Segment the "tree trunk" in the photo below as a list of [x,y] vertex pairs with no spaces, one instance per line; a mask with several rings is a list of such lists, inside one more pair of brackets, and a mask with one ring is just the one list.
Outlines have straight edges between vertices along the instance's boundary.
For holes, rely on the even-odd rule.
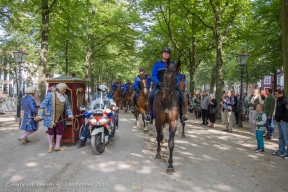
[[[217,6],[215,10],[215,20],[216,18],[215,26],[215,31],[216,49],[216,99],[218,103],[220,100],[222,91],[224,86],[223,77],[222,66],[223,68],[222,51],[222,44],[221,27],[221,15],[219,6]],[[219,117],[219,113],[217,113],[217,117]],[[219,105],[217,105],[217,110],[219,107]]]
[[65,68],[65,72],[66,76],[68,76],[69,66],[69,56],[68,51],[69,45],[69,41],[70,25],[70,21],[69,16],[68,14],[67,29],[67,34],[66,39],[67,37],[65,45],[65,64],[66,64]]
[[[194,95],[195,87],[195,80],[196,64],[196,54],[197,56],[196,47],[196,27],[197,29],[196,23],[196,19],[193,15],[192,22],[192,37],[191,41],[192,47],[192,54],[190,64],[190,72],[189,70],[190,78],[190,92],[193,96]],[[190,57],[190,54],[189,55]]]
[[41,103],[43,101],[46,94],[46,73],[47,63],[48,51],[48,47],[49,27],[49,16],[50,12],[48,2],[48,0],[41,0],[42,6],[42,19],[41,38],[41,42],[40,61],[39,71],[38,82],[38,91]]
[[283,58],[284,76],[284,89],[287,96],[288,93],[288,56],[288,19],[287,21],[288,15],[288,1],[286,0],[282,0],[281,9],[282,30],[282,42]]
[[213,67],[212,70],[211,76],[210,89],[209,93],[212,94],[213,94],[215,85],[216,76],[215,72],[216,74],[216,67]]

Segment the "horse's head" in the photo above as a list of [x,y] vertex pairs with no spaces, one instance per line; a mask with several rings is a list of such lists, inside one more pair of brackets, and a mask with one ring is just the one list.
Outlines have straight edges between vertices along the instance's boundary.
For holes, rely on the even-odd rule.
[[139,76],[140,80],[139,83],[140,81],[140,86],[141,90],[142,92],[143,90],[144,94],[148,94],[148,83],[146,77],[146,75],[141,75]]
[[116,90],[121,90],[121,82],[118,82],[116,88]]
[[163,80],[163,85],[164,85],[162,89],[163,89],[163,96],[162,98],[166,100],[169,100],[174,92],[177,86],[177,79],[179,71],[179,69],[181,65],[180,59],[179,58],[176,64],[171,64],[169,58],[166,62],[166,69],[164,73]]
[[186,79],[185,75],[184,76],[180,78],[179,87],[181,91],[184,91],[186,86],[186,82],[185,81]]

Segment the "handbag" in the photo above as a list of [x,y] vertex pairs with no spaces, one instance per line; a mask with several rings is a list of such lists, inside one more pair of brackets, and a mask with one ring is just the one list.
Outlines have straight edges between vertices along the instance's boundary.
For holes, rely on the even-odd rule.
[[214,107],[210,106],[210,108],[209,113],[212,114],[216,114],[217,112],[217,111],[216,107]]

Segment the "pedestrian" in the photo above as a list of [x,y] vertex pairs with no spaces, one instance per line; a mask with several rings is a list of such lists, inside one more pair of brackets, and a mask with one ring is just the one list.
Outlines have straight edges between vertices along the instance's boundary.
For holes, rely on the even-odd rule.
[[196,98],[194,98],[193,102],[195,117],[196,115],[196,119],[199,119],[201,116],[201,105],[200,107],[201,103],[201,97],[199,93],[197,93],[196,96]]
[[[208,125],[208,127],[215,128],[215,120],[216,112],[217,102],[215,98],[214,94],[210,94],[210,99],[209,103],[208,108],[209,117],[210,125]],[[214,108],[215,109],[215,113],[214,110],[210,110]]]
[[263,104],[257,104],[256,108],[257,114],[255,121],[254,120],[253,124],[256,128],[256,133],[257,147],[255,148],[256,152],[264,152],[264,143],[263,136],[265,132],[266,128],[267,115],[263,112]]
[[255,127],[253,123],[255,121],[257,114],[256,108],[257,104],[261,104],[262,102],[260,94],[258,90],[256,89],[255,88],[252,92],[252,97],[250,101],[249,103],[248,101],[249,109],[249,116],[250,126],[252,134],[256,135],[255,134]]
[[223,101],[221,100],[225,99],[226,95],[225,92],[221,97],[219,104],[220,104],[219,109],[221,118],[222,124],[225,124],[224,111],[223,105]]
[[34,98],[33,98],[36,92],[36,87],[32,86],[30,87],[29,87],[25,90],[25,94],[21,101],[21,110],[22,116],[20,124],[20,130],[24,130],[25,131],[23,135],[17,138],[24,144],[29,143],[28,136],[35,132],[38,129],[39,125],[37,121],[34,121],[34,118],[37,114],[37,106],[35,101]]
[[232,131],[234,116],[233,107],[235,102],[230,90],[227,90],[226,97],[222,97],[222,104],[224,113],[225,125],[225,129],[221,130],[223,131],[226,131],[232,133]]
[[207,119],[208,115],[208,110],[209,100],[210,100],[206,90],[203,90],[202,94],[201,103],[201,110],[202,120],[202,124],[199,125],[208,125]]
[[34,119],[37,121],[42,120],[44,117],[44,126],[48,128],[46,132],[49,145],[48,149],[48,153],[52,153],[53,152],[53,148],[52,141],[54,134],[56,134],[56,143],[54,149],[54,151],[63,151],[67,150],[61,147],[60,148],[60,143],[64,130],[66,124],[65,123],[65,117],[67,113],[68,117],[68,118],[73,119],[73,116],[71,108],[68,97],[65,93],[68,87],[65,83],[60,83],[56,85],[56,89],[51,90],[51,92],[48,92],[45,97],[39,108],[39,112],[40,116],[36,116]]
[[276,100],[274,96],[272,94],[272,90],[270,88],[266,88],[266,94],[267,96],[264,102],[264,111],[267,116],[267,133],[265,137],[267,139],[273,139],[274,133],[274,117],[276,104]]
[[[273,155],[278,156],[282,156],[284,160],[285,159],[288,159],[288,98],[285,97],[285,92],[282,90],[276,90],[275,92],[275,96],[277,100],[277,103],[275,113],[275,120],[277,121],[278,127],[279,140],[278,145],[278,149],[277,151],[272,153]],[[286,155],[285,156],[285,151],[286,151]]]

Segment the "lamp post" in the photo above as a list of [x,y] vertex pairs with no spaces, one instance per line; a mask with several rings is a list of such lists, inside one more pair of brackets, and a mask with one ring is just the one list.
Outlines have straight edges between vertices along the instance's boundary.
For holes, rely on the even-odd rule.
[[18,63],[19,63],[18,70],[18,76],[17,93],[17,122],[20,123],[20,118],[21,102],[21,80],[22,76],[21,78],[22,63],[26,61],[25,60],[28,54],[22,51],[23,50],[17,50],[19,51],[14,51],[13,54],[15,60],[17,64]]
[[243,127],[242,122],[242,105],[243,101],[242,97],[243,93],[243,69],[246,65],[250,56],[250,55],[246,53],[243,50],[242,53],[237,55],[236,58],[237,61],[241,71],[240,70],[241,76],[240,93],[239,109],[238,124],[239,127]]
[[90,101],[89,88],[90,77],[89,79],[88,75],[86,75],[85,78],[87,82],[88,85],[87,86],[88,90],[87,93],[88,95],[87,102],[86,106]]

